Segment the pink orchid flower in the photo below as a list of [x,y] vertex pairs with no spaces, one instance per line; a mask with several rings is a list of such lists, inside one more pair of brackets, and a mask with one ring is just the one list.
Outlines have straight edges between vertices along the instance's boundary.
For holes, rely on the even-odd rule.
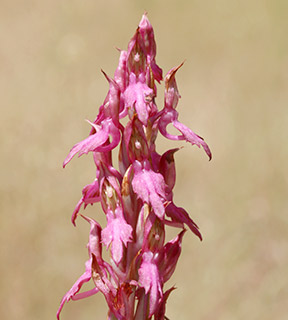
[[[72,215],[73,225],[79,215],[90,224],[89,240],[87,245],[89,257],[85,264],[85,271],[78,279],[62,299],[57,314],[59,320],[61,311],[65,303],[71,300],[79,300],[101,292],[104,296],[108,307],[108,320],[165,320],[166,306],[168,298],[175,287],[163,288],[174,272],[180,256],[182,240],[185,232],[185,225],[202,241],[202,237],[198,227],[183,208],[176,206],[173,199],[173,190],[176,179],[175,154],[180,148],[171,149],[161,155],[157,153],[155,142],[159,131],[164,137],[173,140],[183,140],[203,148],[210,160],[212,156],[210,149],[203,139],[179,121],[176,109],[180,96],[176,82],[176,73],[183,63],[169,71],[165,77],[164,108],[159,111],[155,102],[157,91],[155,79],[159,84],[162,80],[162,70],[156,63],[156,45],[153,29],[145,13],[136,31],[129,43],[127,51],[120,51],[119,63],[112,79],[103,72],[109,84],[109,90],[95,120],[87,122],[92,126],[88,137],[74,145],[63,163],[64,168],[75,155],[92,154],[96,168],[96,175],[93,182],[83,188],[82,195]],[[103,227],[94,219],[80,214],[80,210],[96,203],[100,203],[108,224]],[[166,242],[165,237],[167,227],[179,228],[179,233],[175,238]],[[119,146],[118,169],[112,163],[112,153]],[[167,128],[170,123],[179,131],[179,135],[173,135],[167,132]],[[102,248],[103,244],[111,255],[107,262],[102,256]],[[88,291],[84,288],[86,282],[92,282],[94,287]]]

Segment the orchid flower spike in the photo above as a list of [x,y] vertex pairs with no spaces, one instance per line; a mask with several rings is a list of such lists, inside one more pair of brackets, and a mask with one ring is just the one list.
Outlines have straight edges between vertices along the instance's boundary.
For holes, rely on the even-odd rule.
[[[109,83],[109,90],[95,120],[88,122],[91,127],[89,136],[73,146],[63,164],[64,168],[75,155],[81,156],[88,153],[93,155],[96,171],[91,183],[86,185],[72,215],[72,222],[75,226],[78,215],[91,225],[87,247],[89,259],[85,262],[85,271],[62,298],[57,315],[58,320],[64,304],[70,300],[78,300],[101,292],[106,300],[108,309],[108,319],[130,320],[166,320],[166,303],[174,287],[164,288],[174,271],[181,253],[181,246],[186,226],[202,241],[202,237],[198,227],[185,210],[174,203],[173,190],[176,179],[175,155],[181,148],[171,149],[162,154],[157,154],[155,142],[158,132],[168,139],[175,140],[184,140],[203,149],[211,160],[211,150],[203,139],[179,121],[176,109],[180,96],[176,82],[176,74],[183,63],[169,71],[164,78],[165,87],[163,108],[159,110],[155,101],[157,94],[156,82],[160,83],[163,79],[162,70],[156,63],[156,45],[153,29],[145,12],[136,31],[129,43],[127,50],[120,50],[119,62],[113,78],[102,72]],[[79,213],[93,203],[100,203],[107,222],[103,227],[93,218]],[[165,240],[166,226],[180,229],[178,235],[170,241]],[[112,154],[119,145],[118,168],[113,165]],[[169,123],[179,131],[179,135],[170,134],[167,130]],[[103,247],[108,250],[110,257],[107,262],[102,255]],[[85,290],[84,285],[88,282],[92,282],[92,289]]]

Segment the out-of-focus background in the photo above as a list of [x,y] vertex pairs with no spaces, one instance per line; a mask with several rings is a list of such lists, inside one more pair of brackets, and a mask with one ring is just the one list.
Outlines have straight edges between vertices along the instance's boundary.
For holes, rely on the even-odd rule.
[[[61,298],[83,271],[87,253],[85,246],[88,239],[89,225],[79,219],[75,229],[70,222],[70,216],[81,195],[82,187],[94,179],[95,172],[91,157],[85,156],[73,160],[63,171],[62,162],[72,146],[87,136],[90,129],[84,119],[94,119],[109,87],[99,69],[113,76],[118,60],[117,47],[125,49],[145,10],[154,28],[158,47],[157,62],[165,72],[187,59],[177,76],[179,90],[182,96],[178,108],[181,121],[205,138],[213,153],[213,160],[209,162],[203,150],[186,145],[176,156],[177,169],[176,204],[185,207],[200,227],[204,238],[202,243],[191,233],[187,232],[183,242],[183,252],[176,271],[170,282],[178,287],[169,298],[167,312],[168,319],[229,320],[240,319],[287,320],[288,282],[288,214],[287,195],[288,73],[288,2],[283,0],[250,1],[222,0],[218,1],[182,0],[109,1],[85,0],[13,1],[3,0],[0,6],[0,68],[1,116],[0,123],[1,159],[0,243],[1,255],[0,275],[0,319],[19,320],[54,319]],[[63,309],[62,319],[105,319],[107,309],[101,294],[83,300],[69,303]],[[104,223],[103,215],[99,207],[95,206],[85,212]],[[158,150],[162,151],[180,144],[159,138]],[[162,108],[163,86],[159,89],[158,106]]]

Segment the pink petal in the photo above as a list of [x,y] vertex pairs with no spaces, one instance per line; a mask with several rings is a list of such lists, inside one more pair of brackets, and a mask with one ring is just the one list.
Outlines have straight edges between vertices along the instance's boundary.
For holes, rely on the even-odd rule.
[[[112,119],[106,118],[108,119],[103,120],[101,126],[95,124],[87,120],[97,132],[93,134],[87,138],[73,146],[73,147],[66,158],[62,166],[65,167],[77,153],[79,153],[79,157],[84,154],[86,154],[89,152],[97,152],[95,151],[104,152],[109,151],[116,147],[119,144],[121,136],[118,128],[113,124]],[[109,133],[112,137],[112,142],[105,144],[109,137]]]
[[[162,135],[169,139],[174,140],[185,140],[193,145],[195,144],[199,147],[202,146],[209,158],[210,161],[212,157],[212,156],[211,152],[208,146],[204,140],[190,129],[183,124],[181,123],[177,120],[178,116],[178,114],[176,110],[172,109],[168,110],[164,110],[164,111],[159,121],[159,125],[158,126],[160,131]],[[183,135],[172,135],[168,133],[166,128],[171,122],[175,128],[179,130],[182,134]]]
[[57,319],[59,320],[60,318],[60,314],[65,302],[68,302],[72,297],[76,295],[76,294],[81,288],[84,283],[89,281],[91,278],[91,259],[85,263],[86,269],[86,270],[79,278],[74,284],[70,290],[65,294],[61,301],[60,306],[57,312]]
[[166,215],[171,218],[173,222],[175,222],[183,224],[187,224],[187,225],[194,234],[198,236],[201,241],[202,241],[202,237],[201,234],[198,229],[199,229],[195,222],[190,218],[187,212],[183,208],[179,207],[177,207],[174,203],[170,203],[166,208]]
[[139,161],[135,161],[134,166],[133,164],[134,170],[134,177],[132,181],[132,186],[135,193],[146,203],[150,203],[155,213],[160,219],[164,219],[165,210],[164,206],[165,198],[165,184],[164,179],[162,175],[153,171],[148,166],[144,164],[144,168],[142,170],[142,166]]
[[99,292],[99,289],[95,287],[95,288],[92,289],[84,292],[79,293],[71,297],[72,300],[74,301],[81,300],[81,299],[89,297]]
[[102,238],[102,242],[106,245],[107,249],[111,245],[111,251],[114,261],[118,264],[122,258],[123,254],[123,244],[126,248],[128,242],[132,240],[132,227],[128,224],[124,218],[122,212],[122,210],[119,206],[115,211],[115,216],[111,212],[107,214],[107,219],[108,219],[106,228],[103,229],[101,234]]
[[139,119],[146,127],[149,115],[149,102],[152,100],[153,96],[153,90],[146,85],[145,83],[139,82],[132,82],[134,83],[130,83],[125,91],[124,96],[125,106],[132,108],[134,107],[137,113]]
[[109,136],[108,132],[104,130],[99,131],[73,146],[73,147],[66,158],[63,164],[64,168],[79,151],[79,157],[84,154],[86,153],[86,154],[90,151],[96,151],[97,148],[105,143]]
[[92,204],[100,201],[99,190],[99,184],[98,179],[95,179],[93,183],[85,186],[82,191],[83,196],[77,204],[71,218],[72,223],[76,226],[76,224],[75,222],[78,214],[83,203],[84,203],[84,210],[88,204]]
[[153,256],[152,252],[145,252],[142,256],[142,262],[140,267],[138,271],[139,277],[139,283],[145,290],[146,295],[149,293],[149,317],[151,317],[155,312],[158,306],[159,301],[162,297],[162,283],[160,274],[157,266],[153,260]]
[[209,158],[210,161],[212,157],[211,151],[205,141],[201,137],[196,134],[190,129],[183,124],[175,120],[171,122],[174,126],[176,128],[182,133],[184,139],[192,144],[192,145],[195,144],[200,148],[200,146],[202,146]]
[[75,222],[81,207],[84,202],[83,201],[83,197],[82,197],[77,204],[72,214],[71,220],[74,226],[76,226],[76,222]]

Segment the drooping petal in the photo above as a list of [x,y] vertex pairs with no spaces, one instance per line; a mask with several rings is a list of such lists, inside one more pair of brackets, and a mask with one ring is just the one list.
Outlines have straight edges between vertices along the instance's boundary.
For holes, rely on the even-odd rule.
[[95,150],[91,150],[91,151],[108,152],[117,147],[120,141],[121,137],[120,131],[119,127],[116,127],[112,121],[110,120],[112,119],[107,119],[102,122],[103,128],[103,130],[106,130],[112,138],[112,141],[108,143],[109,144],[105,143],[101,145]]
[[84,205],[84,210],[88,204],[92,204],[100,201],[99,190],[99,184],[98,179],[95,179],[94,182],[85,186],[82,191],[82,197],[78,203],[77,204],[74,210],[72,215],[71,220],[75,227],[75,222],[78,214],[83,203]]
[[184,139],[192,144],[192,145],[195,144],[200,148],[200,146],[202,146],[209,158],[210,161],[212,157],[212,154],[208,146],[202,137],[201,137],[196,134],[190,129],[183,124],[177,121],[178,120],[173,120],[175,121],[172,121],[173,126],[176,128],[181,132]]
[[[178,114],[176,110],[172,109],[168,110],[164,110],[164,111],[159,121],[158,127],[162,135],[169,139],[174,140],[185,140],[193,145],[195,144],[196,145],[200,148],[202,146],[211,161],[212,156],[211,152],[208,146],[204,140],[190,129],[183,124],[178,121]],[[181,135],[173,135],[168,133],[167,130],[167,126],[171,123],[177,129],[181,132]]]
[[[76,219],[80,210],[82,205],[84,204],[84,209],[86,208],[88,204],[94,205],[93,204],[100,201],[99,190],[99,180],[96,178],[92,183],[85,186],[82,190],[82,196],[78,203],[77,204],[72,214],[71,219],[72,222],[75,227],[76,225]],[[99,176],[99,170],[96,171],[96,176]]]
[[172,202],[168,204],[168,206],[166,208],[166,215],[171,218],[172,221],[176,223],[185,224],[189,227],[192,232],[199,237],[200,240],[202,240],[202,237],[198,227],[195,222],[191,219],[185,209],[178,207]]
[[80,210],[81,207],[84,202],[83,203],[83,198],[81,198],[77,204],[72,214],[71,218],[71,222],[72,222],[75,227],[76,225],[76,219]]
[[106,245],[107,249],[111,244],[111,251],[112,257],[117,264],[119,263],[122,258],[123,254],[123,244],[126,248],[128,242],[132,240],[132,228],[126,221],[123,216],[122,210],[119,206],[115,211],[115,215],[110,212],[107,213],[107,226],[102,231],[102,242]]
[[81,215],[86,221],[90,223],[90,228],[89,239],[88,246],[87,244],[90,259],[85,263],[85,271],[74,284],[70,290],[65,294],[61,301],[60,306],[57,313],[57,319],[59,319],[59,316],[64,304],[75,297],[75,301],[97,293],[100,290],[95,289],[76,295],[79,291],[84,283],[88,282],[92,276],[92,254],[98,262],[99,268],[102,269],[102,274],[105,273],[104,266],[102,258],[101,231],[101,226],[94,220],[88,217]]
[[164,205],[165,199],[165,182],[163,176],[159,173],[157,173],[150,169],[146,162],[143,168],[139,161],[135,161],[133,166],[134,170],[134,177],[132,181],[132,186],[135,193],[146,203],[150,203],[155,213],[160,219],[164,219],[165,209]]
[[[79,153],[78,157],[89,152],[97,152],[95,151],[104,152],[109,151],[116,147],[119,144],[121,136],[118,128],[114,124],[111,119],[106,119],[102,121],[101,126],[95,124],[87,120],[88,123],[94,128],[96,132],[88,137],[82,141],[73,146],[65,160],[64,159],[63,167],[65,167],[77,153]],[[104,143],[108,140],[110,134],[113,140],[107,144]]]
[[82,155],[86,153],[86,154],[90,151],[95,151],[97,148],[105,143],[109,136],[108,132],[104,131],[105,130],[101,130],[96,133],[92,135],[80,142],[73,146],[73,147],[66,158],[63,164],[64,168],[79,151],[79,157]]
[[[173,68],[169,71],[165,77],[165,106],[162,112],[163,112],[159,121],[159,132],[167,138],[173,140],[185,140],[193,145],[195,144],[199,147],[202,146],[211,161],[212,154],[210,150],[204,139],[199,136],[186,126],[178,121],[178,112],[175,110],[179,100],[180,96],[177,85],[175,77],[176,73],[183,64],[183,63],[178,66]],[[170,123],[178,130],[181,132],[181,135],[172,135],[168,133],[166,128]]]
[[85,204],[85,206],[89,204],[92,204],[100,201],[99,188],[99,182],[97,178],[92,183],[85,186],[82,191],[83,197],[83,201]]
[[84,283],[88,282],[91,278],[91,259],[85,263],[86,270],[79,278],[74,284],[70,290],[65,294],[61,301],[60,306],[57,312],[57,319],[59,320],[61,311],[66,301],[67,303],[72,297],[76,295],[76,294],[81,288]]

